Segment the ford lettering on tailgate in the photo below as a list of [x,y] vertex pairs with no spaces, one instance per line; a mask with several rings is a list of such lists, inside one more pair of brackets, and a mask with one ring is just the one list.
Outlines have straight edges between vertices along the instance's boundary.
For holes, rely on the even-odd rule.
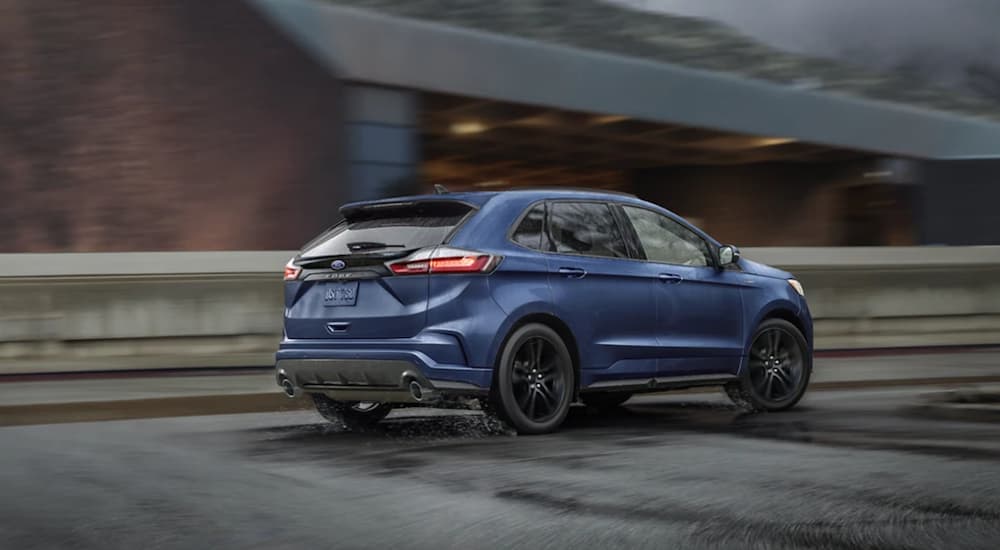
[[356,303],[358,287],[359,283],[356,281],[351,282],[335,283],[326,283],[324,291],[324,306],[354,306]]

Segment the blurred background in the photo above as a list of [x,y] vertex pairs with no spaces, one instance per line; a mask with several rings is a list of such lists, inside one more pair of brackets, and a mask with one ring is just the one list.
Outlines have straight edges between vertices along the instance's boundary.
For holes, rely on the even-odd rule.
[[[0,494],[0,548],[582,547],[773,548],[997,548],[1000,512],[1000,43],[1000,2],[982,0],[0,0]],[[562,433],[515,439],[475,411],[397,410],[371,434],[344,433],[318,419],[308,401],[286,399],[274,382],[274,353],[282,334],[282,267],[303,243],[339,219],[338,207],[349,201],[432,191],[437,183],[453,191],[550,186],[590,187],[631,193],[681,214],[748,258],[791,271],[803,283],[815,324],[815,365],[806,399],[795,412],[749,415],[712,393],[637,396],[622,409],[602,414],[574,406]]]
[[430,191],[436,183],[453,190],[494,190],[533,186],[589,187],[630,192],[675,211],[750,257],[793,270],[806,282],[817,323],[818,349],[999,343],[1000,291],[997,287],[1000,183],[1000,40],[992,23],[1000,19],[997,5],[979,0],[834,3],[556,0],[289,0],[151,1],[5,0],[0,8],[0,267],[0,366],[7,372],[267,365],[280,332],[280,266],[302,243],[338,219],[338,207],[347,201]]
[[149,1],[4,0],[0,20],[0,192],[0,252],[76,252],[293,249],[337,218],[337,208],[345,201],[426,190],[437,182],[454,189],[499,189],[526,186],[583,186],[629,191],[689,217],[719,239],[745,246],[997,245],[1000,235],[993,204],[1000,199],[1000,72],[995,3],[961,0],[962,7],[931,2],[756,3],[749,5],[687,1],[468,2],[351,0]]

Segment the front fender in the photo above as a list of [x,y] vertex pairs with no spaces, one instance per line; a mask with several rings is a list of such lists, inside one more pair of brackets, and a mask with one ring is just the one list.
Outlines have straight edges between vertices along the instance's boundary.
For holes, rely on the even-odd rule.
[[747,332],[744,344],[744,355],[748,354],[754,334],[761,323],[768,318],[794,318],[802,331],[811,352],[813,338],[812,321],[807,308],[804,308],[800,301],[795,301],[785,298],[779,298],[769,302],[758,310],[747,326]]

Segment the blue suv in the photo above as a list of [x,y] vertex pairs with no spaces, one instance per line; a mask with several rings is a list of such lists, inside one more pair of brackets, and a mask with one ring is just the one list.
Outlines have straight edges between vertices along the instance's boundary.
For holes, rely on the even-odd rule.
[[514,191],[441,194],[350,203],[340,208],[344,220],[306,245],[285,267],[284,333],[276,359],[277,382],[289,396],[309,393],[323,417],[358,430],[380,421],[394,407],[478,400],[522,433],[545,433],[558,428],[576,400],[597,408],[617,407],[635,393],[701,386],[722,385],[736,403],[753,410],[776,411],[792,407],[803,396],[812,370],[812,322],[801,285],[788,273],[741,258],[736,247],[723,245],[667,210],[629,195],[579,190],[518,190]]

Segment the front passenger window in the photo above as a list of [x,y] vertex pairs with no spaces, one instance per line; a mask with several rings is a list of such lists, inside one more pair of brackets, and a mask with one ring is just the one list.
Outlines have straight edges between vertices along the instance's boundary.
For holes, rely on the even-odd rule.
[[706,242],[696,234],[667,216],[642,208],[625,206],[624,209],[636,232],[646,257],[650,261],[689,266],[704,266],[711,265],[709,249]]

